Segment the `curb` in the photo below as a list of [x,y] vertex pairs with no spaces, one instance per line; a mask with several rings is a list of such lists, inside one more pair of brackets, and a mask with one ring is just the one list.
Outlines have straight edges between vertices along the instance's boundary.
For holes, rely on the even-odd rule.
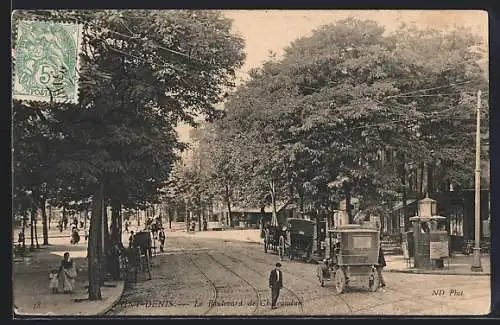
[[112,302],[112,303],[103,310],[95,314],[97,316],[103,316],[113,308],[118,302],[121,298],[124,292],[125,288],[125,281],[121,281],[122,285],[122,288],[120,293]]
[[382,271],[386,272],[397,273],[421,274],[432,275],[456,275],[477,276],[491,276],[491,273],[487,273],[481,272],[483,273],[462,272],[436,272],[424,270],[407,270],[389,269],[385,269]]

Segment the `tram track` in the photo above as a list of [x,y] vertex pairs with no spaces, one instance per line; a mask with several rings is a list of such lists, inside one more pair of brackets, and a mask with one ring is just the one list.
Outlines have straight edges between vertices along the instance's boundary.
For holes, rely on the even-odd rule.
[[[224,253],[219,253],[222,255],[234,260],[237,260],[239,264],[243,265],[248,269],[262,277],[264,278],[268,277],[263,273],[261,271],[257,271],[242,260],[226,254]],[[300,308],[301,312],[304,312],[303,303],[303,299],[299,297],[300,296],[291,289],[289,287],[283,286],[284,289],[291,293],[291,295],[295,297],[299,303]]]
[[[171,292],[173,288],[172,286],[172,282],[167,281],[168,277],[156,274],[155,274],[152,280],[138,282],[137,283],[125,281],[125,290],[123,295],[105,315],[111,316],[112,315],[119,315],[124,310],[129,307],[139,307],[147,304],[150,295],[159,292],[161,293],[166,292]],[[218,292],[217,288],[213,282],[203,270],[198,263],[195,262],[189,253],[189,250],[183,249],[185,255],[191,264],[201,275],[204,280],[212,289],[212,295],[211,299],[216,300]],[[206,315],[214,308],[210,305],[199,315]],[[148,287],[140,287],[138,284],[146,285],[152,281],[154,281],[154,286]],[[174,296],[174,300],[168,299],[165,301],[168,306],[170,301],[176,301]],[[157,255],[157,258],[164,255]],[[145,300],[140,297],[147,297]],[[189,303],[184,305],[189,306]],[[179,261],[178,264],[183,263]],[[158,300],[154,300],[150,302],[157,301]]]
[[[125,289],[130,293],[124,296],[123,302],[139,300],[144,297],[157,295],[163,291],[175,292],[175,296],[191,296],[196,292],[202,292],[203,299],[211,299],[209,305],[202,308],[192,309],[188,306],[180,310],[190,315],[210,316],[215,315],[235,315],[265,316],[273,313],[261,304],[267,297],[267,273],[270,266],[274,264],[277,257],[258,252],[256,248],[233,242],[225,243],[206,243],[202,241],[170,237],[172,249],[179,254],[169,254],[169,268],[173,271],[164,276],[154,276],[154,285],[135,288],[131,286]],[[337,294],[333,287],[320,288],[319,283],[315,278],[314,267],[306,265],[302,266],[287,260],[284,266],[291,269],[285,276],[287,283],[294,287],[284,286],[282,298],[286,297],[292,301],[298,300],[301,304],[289,309],[279,309],[278,314],[291,315],[299,312],[303,316],[315,314],[325,308],[325,315],[375,315],[379,309],[400,315],[420,315],[422,307],[434,309],[433,301],[438,302],[437,298],[427,302],[426,306],[412,306],[413,296],[410,291],[393,287],[386,287],[385,292],[369,293],[360,288],[352,287],[343,294]],[[223,307],[225,302],[242,297],[252,298],[252,291],[257,299],[257,305],[235,305],[231,308]],[[121,314],[125,308],[119,303],[107,315]],[[175,282],[179,272],[184,273],[180,278],[179,282]],[[451,302],[443,303],[452,308]],[[396,281],[404,279],[395,276]]]
[[[252,316],[256,314],[261,304],[262,300],[260,293],[258,288],[254,286],[251,282],[246,279],[225,264],[215,258],[212,254],[208,253],[205,255],[208,257],[217,264],[219,265],[225,270],[234,275],[238,278],[240,279],[248,285],[255,293],[257,300],[254,308],[252,312]],[[199,248],[201,248],[201,246],[196,241],[195,245]],[[213,301],[216,303],[216,300]]]
[[[402,298],[390,301],[390,302],[382,300],[384,298],[377,295],[371,295],[371,297],[376,297],[374,298],[380,302],[378,303],[372,304],[359,308],[350,305],[343,296],[344,294],[339,294],[335,293],[335,297],[342,301],[349,310],[349,314],[359,313],[367,310],[371,310],[375,308],[389,304],[393,304],[408,301],[412,301],[412,297],[408,293],[408,291],[404,290],[398,290],[391,287],[387,288],[386,286],[385,291],[390,295],[398,295],[402,296]],[[251,261],[261,264],[269,264],[269,261],[263,258],[252,255],[248,251],[243,249],[239,249],[237,253],[247,256],[253,260]],[[316,281],[310,280],[305,274],[300,274],[304,276],[299,278],[303,281],[310,283],[312,283],[317,286],[318,284]],[[309,297],[308,301],[330,297],[329,295],[321,295],[317,296]],[[357,290],[353,288],[348,288],[345,294],[362,292]],[[439,299],[435,299],[436,303],[440,303]]]
[[[243,254],[247,256],[257,263],[269,265],[269,262],[262,258],[257,258],[256,259],[254,255],[249,255],[248,252],[247,252],[243,250],[239,250],[239,252],[244,252]],[[349,311],[349,314],[352,314],[354,310],[352,306],[340,295],[335,293],[335,297],[339,299],[346,306]],[[318,286],[318,284],[316,281],[310,280],[306,277],[298,277],[290,273],[289,275],[293,277],[301,279],[299,280],[301,281],[305,281],[309,283],[313,283],[313,285]],[[307,300],[311,301],[331,297],[331,295],[323,294],[320,295],[311,297]],[[302,310],[303,312],[303,299],[299,300],[301,301]],[[247,264],[241,260],[240,260],[242,263],[247,265],[248,268],[248,264]],[[298,298],[298,296],[294,291],[294,293]],[[263,274],[261,272],[257,271],[261,274]]]
[[[260,306],[262,301],[259,290],[253,284],[233,270],[225,264],[220,261],[211,254],[207,252],[203,255],[207,257],[218,265],[226,271],[234,275],[248,285],[255,293],[257,300],[253,310],[251,314],[254,315],[256,314]],[[217,286],[203,270],[198,266],[194,260],[190,255],[188,249],[185,249],[186,254],[191,261],[204,276],[211,285],[213,287],[214,293],[212,302],[208,309],[202,314],[207,315],[213,308],[217,306],[219,296],[218,293]],[[202,248],[196,241],[193,245],[200,249]],[[177,244],[179,242],[176,238]]]

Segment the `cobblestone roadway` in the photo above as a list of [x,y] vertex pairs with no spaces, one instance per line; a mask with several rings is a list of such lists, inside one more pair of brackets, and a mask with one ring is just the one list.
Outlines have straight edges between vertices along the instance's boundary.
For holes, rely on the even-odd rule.
[[[269,304],[270,294],[267,284],[269,272],[278,259],[276,255],[264,253],[261,245],[187,237],[189,238],[167,238],[167,252],[161,256],[156,256],[154,260],[153,278],[150,282],[140,275],[138,283],[128,285],[121,300],[108,314],[113,315],[261,315],[265,316],[278,315],[457,315],[488,314],[490,305],[490,279],[486,276],[424,275],[419,274],[385,273],[385,278],[388,286],[386,291],[373,293],[361,288],[354,288],[340,295],[336,294],[333,283],[326,283],[325,287],[320,287],[315,276],[315,265],[286,260],[281,262],[285,288],[281,291],[280,300],[281,306],[276,310],[271,310]],[[433,291],[439,292],[443,290],[443,295],[433,295]]]

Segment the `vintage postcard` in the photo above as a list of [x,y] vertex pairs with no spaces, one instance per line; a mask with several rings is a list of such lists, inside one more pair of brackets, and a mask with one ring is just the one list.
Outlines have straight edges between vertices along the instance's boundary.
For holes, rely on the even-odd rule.
[[21,10],[12,13],[13,177],[13,308],[15,316],[254,316],[487,315],[490,311],[490,231],[488,13],[460,10]]

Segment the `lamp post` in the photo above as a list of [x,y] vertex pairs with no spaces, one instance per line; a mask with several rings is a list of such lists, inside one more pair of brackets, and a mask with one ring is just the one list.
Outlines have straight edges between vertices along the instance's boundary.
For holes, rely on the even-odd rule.
[[477,94],[476,125],[476,148],[475,159],[476,157],[475,166],[475,242],[473,263],[471,267],[471,271],[482,271],[481,261],[480,254],[480,120],[481,98],[481,91],[479,90]]

